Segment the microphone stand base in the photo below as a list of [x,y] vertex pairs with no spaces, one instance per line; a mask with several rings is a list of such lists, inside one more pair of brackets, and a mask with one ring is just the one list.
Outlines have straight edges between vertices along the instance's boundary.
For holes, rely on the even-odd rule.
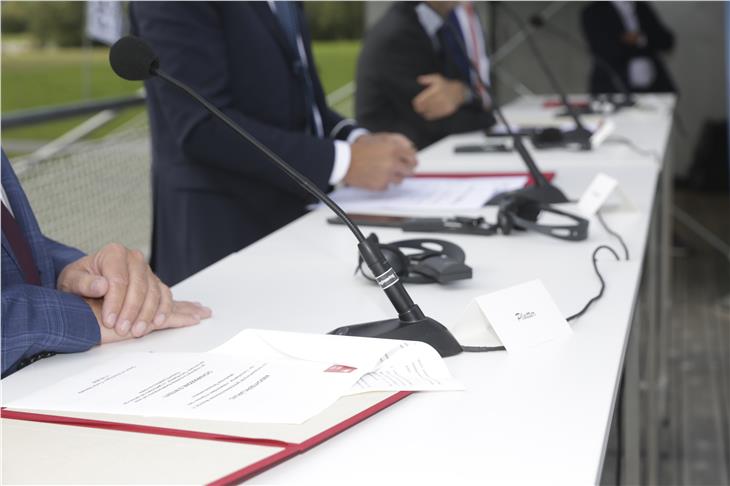
[[592,150],[591,137],[592,133],[587,130],[579,128],[567,131],[563,131],[553,127],[541,130],[531,136],[531,142],[536,149],[567,148],[577,147],[581,150]]
[[570,202],[569,200],[561,190],[552,184],[546,185],[534,185],[516,190],[498,194],[488,201],[487,205],[499,205],[504,199],[512,197],[520,197],[546,204],[553,204]]
[[463,351],[462,347],[456,340],[447,328],[433,319],[425,317],[422,319],[411,322],[406,322],[399,319],[391,319],[355,325],[341,327],[329,332],[329,334],[340,335],[418,341],[431,345],[442,357],[457,355]]

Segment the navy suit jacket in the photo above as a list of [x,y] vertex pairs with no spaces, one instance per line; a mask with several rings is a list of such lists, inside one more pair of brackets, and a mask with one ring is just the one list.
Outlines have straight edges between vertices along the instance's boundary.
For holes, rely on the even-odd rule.
[[[306,132],[307,114],[302,73],[305,68],[299,61],[267,2],[133,2],[130,7],[132,31],[148,42],[159,56],[161,69],[191,86],[249,132],[324,190],[328,190],[335,154],[334,139],[346,139],[353,126],[328,107],[313,61],[310,36],[304,21],[302,35],[317,105],[322,116],[325,138],[319,138]],[[166,284],[173,284],[301,216],[312,198],[253,147],[183,93],[154,77],[146,83],[153,150],[153,181],[154,227],[152,266]]]
[[100,342],[100,333],[98,323],[91,309],[82,298],[56,290],[57,277],[66,265],[82,257],[84,253],[49,239],[42,234],[28,201],[4,152],[2,152],[2,184],[15,218],[29,244],[32,255],[40,274],[42,286],[28,284],[4,232],[2,236],[2,377],[6,376],[17,370],[20,363],[44,352],[76,352],[86,350]]
[[392,131],[404,134],[421,149],[451,134],[487,129],[496,123],[493,114],[484,110],[480,98],[464,105],[451,115],[437,120],[426,120],[413,109],[412,100],[425,88],[417,82],[418,75],[438,73],[449,79],[459,79],[469,87],[470,81],[442,51],[436,50],[430,38],[421,25],[415,10],[420,2],[395,2],[385,14],[365,36],[357,67],[356,117],[360,124],[371,131]]
[[[649,2],[635,1],[636,13],[642,33],[646,36],[647,43],[644,47],[629,46],[621,42],[621,37],[626,31],[619,13],[611,2],[597,1],[588,4],[581,13],[582,28],[592,54],[605,60],[622,79],[632,92],[676,92],[676,87],[659,54],[670,51],[674,44],[674,37],[671,31],[663,25]],[[631,60],[636,57],[647,57],[653,65],[656,75],[654,82],[644,88],[631,87],[629,80],[628,67]],[[612,82],[609,74],[600,66],[594,64],[590,77],[590,92],[594,94],[617,92],[617,89]]]

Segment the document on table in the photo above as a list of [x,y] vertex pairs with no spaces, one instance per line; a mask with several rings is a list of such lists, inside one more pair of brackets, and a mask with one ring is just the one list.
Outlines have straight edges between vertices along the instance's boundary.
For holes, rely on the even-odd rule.
[[504,192],[519,189],[525,186],[528,180],[527,176],[495,176],[491,177],[456,177],[452,178],[420,177],[407,178],[399,185],[394,185],[384,191],[372,191],[351,187],[338,188],[329,196],[348,212],[366,212],[370,210],[409,210],[413,209],[458,210],[477,209],[481,207],[495,195]]
[[326,409],[342,396],[369,391],[459,390],[464,388],[452,378],[442,359],[432,347],[420,342],[255,330],[250,329],[241,332],[222,346],[206,353],[131,353],[119,355],[104,363],[23,398],[3,404],[12,409],[94,413],[233,421],[253,423],[302,423]]

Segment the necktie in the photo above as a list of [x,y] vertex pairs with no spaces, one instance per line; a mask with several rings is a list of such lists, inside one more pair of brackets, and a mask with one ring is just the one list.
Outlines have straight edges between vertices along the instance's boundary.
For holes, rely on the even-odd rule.
[[469,60],[462,46],[466,46],[459,22],[453,9],[446,18],[443,26],[439,29],[438,34],[443,53],[450,62],[447,66],[447,76],[459,79],[471,85],[470,78],[470,73]]
[[31,249],[19,225],[4,203],[2,203],[1,223],[2,231],[5,235],[18,261],[27,283],[35,285],[41,285],[40,277],[38,269],[33,259]]
[[320,131],[320,127],[315,118],[315,101],[313,83],[307,64],[301,57],[298,44],[298,40],[301,35],[299,13],[296,6],[293,2],[285,1],[279,1],[275,2],[276,15],[289,43],[298,59],[296,70],[303,80],[305,96],[305,110],[307,114],[308,131],[320,137],[323,135]]
[[[477,73],[471,76],[482,76],[482,58],[480,54],[480,43],[478,37],[478,19],[471,3],[467,2],[464,6],[467,16],[471,44],[473,53],[472,57]],[[482,99],[486,101],[488,98],[484,86],[478,80],[474,80],[473,84]]]

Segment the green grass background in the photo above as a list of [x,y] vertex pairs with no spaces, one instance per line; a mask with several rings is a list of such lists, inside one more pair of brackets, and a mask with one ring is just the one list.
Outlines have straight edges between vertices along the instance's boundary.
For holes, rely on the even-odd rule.
[[[87,99],[100,99],[133,94],[143,84],[125,81],[117,77],[108,66],[108,48],[95,48],[90,50],[74,49],[15,50],[2,48],[0,82],[0,110],[3,115],[20,110],[66,104]],[[315,60],[326,93],[331,92],[354,79],[355,67],[360,47],[359,41],[334,41],[330,42],[315,42],[313,47]],[[2,131],[1,137],[9,139],[31,139],[50,140],[64,133],[89,117],[84,116],[55,122]],[[98,130],[93,136],[102,136],[138,113],[142,109],[129,109],[113,122]],[[10,40],[3,36],[3,43]]]

